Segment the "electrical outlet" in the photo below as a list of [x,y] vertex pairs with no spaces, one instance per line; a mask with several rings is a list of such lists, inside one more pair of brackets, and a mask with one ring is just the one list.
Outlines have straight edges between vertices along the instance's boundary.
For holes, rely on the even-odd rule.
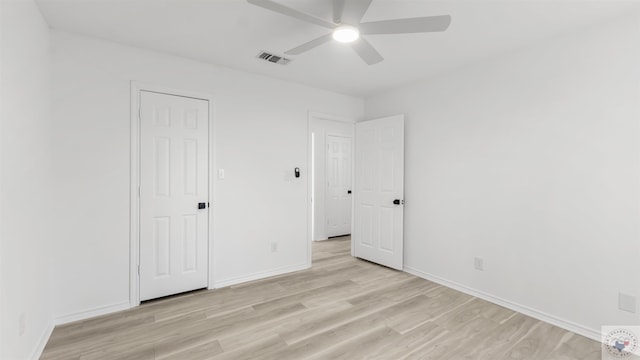
[[625,311],[633,313],[636,313],[636,298],[633,296],[627,294],[621,293],[619,293],[619,309]]
[[483,259],[478,257],[475,257],[474,260],[474,268],[479,271],[483,271],[484,269]]
[[271,252],[275,252],[274,253],[278,251],[278,243],[276,242],[272,242],[271,245]]
[[20,314],[18,321],[19,322],[18,326],[19,332],[19,336],[21,336],[25,333],[26,329],[26,315],[24,312]]

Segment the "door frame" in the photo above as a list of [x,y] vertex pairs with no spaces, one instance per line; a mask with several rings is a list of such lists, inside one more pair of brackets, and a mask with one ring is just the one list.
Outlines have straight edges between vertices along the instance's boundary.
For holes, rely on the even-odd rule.
[[[355,164],[354,154],[355,134],[355,119],[337,116],[318,112],[309,111],[307,122],[307,166],[309,173],[307,184],[307,267],[312,268],[312,250],[313,234],[314,208],[313,177],[316,176],[312,166],[314,163],[313,155],[312,126],[313,119],[320,120],[337,121],[347,123],[353,125],[352,150],[352,182],[354,178]],[[351,225],[353,230],[354,213],[353,198],[352,196],[352,210]],[[352,237],[351,242],[351,255],[354,255],[353,247],[354,243]]]
[[140,107],[141,103],[140,99],[141,91],[145,91],[204,100],[208,101],[208,119],[209,131],[208,138],[209,142],[208,147],[209,162],[208,167],[208,188],[210,205],[208,215],[208,267],[207,272],[208,278],[207,283],[208,289],[215,289],[214,244],[213,230],[215,205],[214,198],[213,174],[215,167],[215,149],[214,142],[215,118],[214,114],[215,104],[213,96],[209,94],[174,88],[135,81],[131,81],[130,86],[130,207],[129,215],[130,219],[130,247],[129,272],[130,276],[129,297],[129,307],[135,307],[140,305],[140,279],[139,275],[140,253],[140,199],[139,195],[140,181]]

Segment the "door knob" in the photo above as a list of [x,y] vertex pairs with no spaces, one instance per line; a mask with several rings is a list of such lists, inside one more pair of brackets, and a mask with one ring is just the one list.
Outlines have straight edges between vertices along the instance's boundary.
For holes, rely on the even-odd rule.
[[347,192],[348,194],[352,194],[352,190],[348,190]]
[[206,209],[207,205],[207,203],[201,202],[199,203],[198,204],[198,209]]
[[394,205],[400,205],[402,202],[402,204],[404,203],[403,199],[402,201],[399,199],[394,199],[393,202]]

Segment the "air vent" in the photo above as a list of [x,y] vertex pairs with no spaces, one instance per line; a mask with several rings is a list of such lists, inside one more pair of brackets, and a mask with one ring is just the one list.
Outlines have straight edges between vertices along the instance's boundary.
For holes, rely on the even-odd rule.
[[287,58],[269,53],[265,51],[263,51],[259,53],[257,57],[260,59],[273,63],[284,65],[288,64],[288,63],[292,60]]

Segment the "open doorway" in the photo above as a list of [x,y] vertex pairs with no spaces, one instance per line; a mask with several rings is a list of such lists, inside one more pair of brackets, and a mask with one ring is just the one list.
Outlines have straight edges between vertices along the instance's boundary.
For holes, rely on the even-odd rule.
[[351,258],[351,235],[343,236],[331,238],[325,241],[315,241],[311,243],[313,250],[312,264],[315,269],[321,268],[334,269],[333,265],[344,263],[345,258]]
[[311,200],[310,207],[311,239],[310,250],[310,262],[317,257],[313,249],[320,251],[325,248],[333,248],[332,244],[320,242],[330,241],[334,244],[339,244],[342,251],[346,249],[351,253],[351,237],[353,206],[353,169],[354,121],[321,114],[310,113],[309,117],[310,161],[311,166],[310,187]]

